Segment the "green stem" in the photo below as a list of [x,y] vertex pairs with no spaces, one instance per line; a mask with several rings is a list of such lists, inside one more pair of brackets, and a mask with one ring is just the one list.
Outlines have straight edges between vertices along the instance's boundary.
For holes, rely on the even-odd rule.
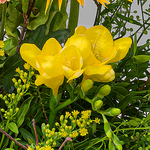
[[74,31],[77,26],[78,22],[79,10],[79,2],[78,4],[77,0],[71,0],[70,9],[70,14],[69,18],[68,29],[72,30],[71,31],[70,37],[72,34],[73,36]]
[[[3,134],[1,139],[0,148],[1,149],[5,136],[5,134]],[[7,120],[6,127],[5,128],[5,132],[7,132],[7,126],[9,122],[9,120]]]
[[50,128],[51,130],[54,124],[55,119],[58,111],[63,108],[69,105],[79,99],[79,95],[77,95],[74,100],[69,99],[64,102],[60,103],[55,109],[53,112],[51,109],[50,113],[49,118],[48,124],[49,122]]
[[2,16],[0,30],[0,40],[3,40],[3,35],[4,29],[5,19],[6,13],[7,3],[6,1],[3,5]]

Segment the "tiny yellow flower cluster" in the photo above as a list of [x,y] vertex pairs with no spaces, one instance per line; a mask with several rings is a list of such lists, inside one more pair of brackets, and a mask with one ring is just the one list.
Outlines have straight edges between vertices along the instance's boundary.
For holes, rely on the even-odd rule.
[[[46,142],[39,143],[37,147],[36,145],[36,150],[53,150],[53,148],[51,148],[56,146],[56,143],[59,139],[68,137],[72,138],[76,138],[79,136],[85,136],[88,134],[88,130],[87,129],[91,124],[93,122],[100,124],[100,119],[96,118],[94,119],[96,120],[91,120],[90,118],[91,114],[91,110],[81,111],[81,114],[78,110],[74,110],[71,112],[65,112],[65,115],[61,115],[60,118],[60,122],[56,122],[55,124],[55,128],[52,128],[52,130],[49,129],[50,125],[48,124],[45,125],[43,122],[42,127],[42,131],[44,136],[42,136],[47,138],[43,140]],[[34,150],[34,148],[30,147],[28,147],[28,150]]]
[[4,54],[4,50],[1,49],[4,47],[4,42],[2,41],[0,41],[0,56],[4,56],[5,52]]
[[16,93],[6,94],[7,95],[0,94],[0,98],[3,99],[7,107],[8,107],[6,111],[3,107],[0,111],[4,113],[4,118],[6,119],[10,119],[14,117],[17,113],[19,110],[19,108],[17,106],[18,103],[22,97],[28,90],[30,86],[31,83],[30,82],[31,77],[34,75],[33,68],[31,67],[27,64],[24,65],[25,69],[27,69],[28,67],[29,73],[25,72],[18,67],[15,71],[19,74],[20,79],[16,80],[16,78],[13,78],[12,80],[16,89]]
[[[45,147],[36,146],[36,150],[54,150],[51,146],[47,145],[43,146]],[[27,150],[35,150],[33,149],[30,147],[29,146]]]

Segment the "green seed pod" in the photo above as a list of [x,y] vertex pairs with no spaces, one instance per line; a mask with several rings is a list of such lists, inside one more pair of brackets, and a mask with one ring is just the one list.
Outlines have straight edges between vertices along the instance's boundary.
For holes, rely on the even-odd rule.
[[109,95],[109,94],[111,91],[111,87],[108,85],[104,85],[100,90],[98,93],[98,95],[102,95],[105,96]]
[[87,92],[88,90],[92,88],[93,84],[93,81],[91,79],[87,79],[87,80],[82,81],[81,85],[81,89],[83,92]]
[[101,100],[97,100],[96,102],[95,100],[94,106],[96,110],[98,110],[102,107],[103,103],[103,101]]

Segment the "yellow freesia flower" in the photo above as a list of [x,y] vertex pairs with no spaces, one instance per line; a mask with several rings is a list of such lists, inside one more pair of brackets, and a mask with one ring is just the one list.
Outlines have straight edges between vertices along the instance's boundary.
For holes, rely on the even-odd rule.
[[62,64],[62,69],[63,67],[65,77],[69,80],[68,81],[72,80],[79,77],[80,76],[81,76],[84,70],[81,69],[83,65],[83,60],[81,55],[77,47],[73,45],[69,45],[71,46],[67,46],[62,49],[58,57],[58,61]]
[[119,61],[125,57],[131,45],[132,41],[130,37],[121,38],[115,41],[114,42],[111,34],[108,29],[103,26],[99,25],[97,26],[95,26],[88,29],[82,26],[76,28],[75,33],[76,36],[81,35],[83,35],[87,37],[91,44],[91,52],[89,56],[85,59],[82,66],[86,68],[84,74],[85,75],[84,79],[90,78],[94,81],[99,82],[108,82],[112,81],[115,77],[114,71],[113,70],[110,65],[106,65],[106,64]]
[[62,48],[61,46],[56,39],[52,38],[48,40],[47,41],[42,48],[42,52],[36,45],[26,43],[21,46],[20,51],[21,57],[28,63],[37,70],[38,70],[40,74],[37,78],[35,82],[35,83],[37,86],[43,84],[52,89],[53,91],[54,96],[57,96],[59,86],[63,84],[63,82],[64,78],[62,65],[58,62],[56,58],[57,58]]

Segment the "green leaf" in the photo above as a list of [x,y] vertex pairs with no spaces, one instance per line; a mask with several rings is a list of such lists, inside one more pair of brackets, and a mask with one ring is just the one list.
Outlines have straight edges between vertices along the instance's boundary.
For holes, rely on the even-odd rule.
[[52,111],[54,111],[56,106],[57,106],[58,103],[56,98],[54,97],[52,89],[50,89],[50,99],[49,106]]
[[131,95],[127,95],[125,96],[120,100],[118,105],[116,107],[122,110],[126,108],[131,100],[132,100],[131,97]]
[[27,28],[30,30],[34,30],[41,25],[45,24],[48,19],[49,13],[46,13],[45,15],[46,0],[40,1],[42,0],[36,0],[34,6],[36,9],[37,7],[38,12],[36,13],[40,14],[36,16],[38,17],[33,17],[31,18],[30,16],[30,19],[28,23]]
[[45,35],[46,29],[46,27],[47,26],[43,25],[39,27],[35,30],[30,32],[29,36],[25,38],[26,39],[22,42],[25,43],[31,43],[35,44],[38,48],[42,49],[42,48],[46,41],[50,38],[54,38],[60,43],[64,43],[67,38],[68,38],[70,34],[70,30],[66,29],[58,30],[54,32],[52,32],[47,35]]
[[12,148],[11,148],[7,148],[4,150],[16,150]]
[[150,55],[137,55],[133,57],[139,62],[142,63],[144,63],[150,60]]
[[18,132],[18,128],[17,125],[13,122],[11,122],[7,124],[7,127],[13,132],[17,134],[20,132]]
[[23,67],[24,62],[21,58],[19,53],[16,53],[16,54],[7,58],[5,63],[3,67],[4,68],[0,68],[0,84],[3,86],[4,90],[5,91],[9,93],[13,93],[12,92],[14,89],[14,82],[13,84],[12,79],[16,73],[16,71],[15,73],[16,68],[20,67],[21,70]]
[[28,141],[29,144],[35,143],[35,139],[33,135],[25,129],[24,128],[20,128],[19,131],[25,140]]
[[108,138],[111,139],[112,135],[112,131],[110,127],[109,123],[104,114],[102,114],[103,119],[104,123],[104,130]]
[[5,28],[7,35],[7,36],[12,37],[18,38],[17,28],[22,22],[23,24],[23,15],[12,5],[14,4],[9,3],[7,10],[7,15],[5,15],[9,17],[6,17]]
[[31,100],[32,102],[33,97],[29,97],[29,98],[25,100],[22,104],[19,109],[19,111],[16,116],[16,118],[17,126],[20,127],[24,121],[25,116],[30,106]]
[[113,141],[114,144],[118,150],[122,150],[122,146],[120,141],[118,137],[117,137],[114,133],[112,137]]

